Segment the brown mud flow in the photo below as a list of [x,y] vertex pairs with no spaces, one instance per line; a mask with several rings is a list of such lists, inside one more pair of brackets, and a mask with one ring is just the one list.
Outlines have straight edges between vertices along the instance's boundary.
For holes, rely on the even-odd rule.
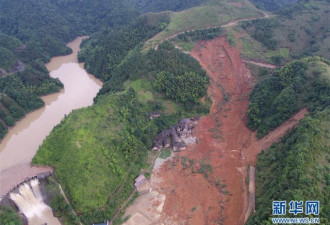
[[211,81],[208,92],[213,102],[209,115],[202,117],[194,131],[194,135],[197,137],[198,143],[191,145],[185,150],[177,154],[160,169],[158,174],[163,180],[158,189],[166,195],[162,218],[163,224],[216,224],[239,225],[244,224],[246,211],[250,212],[253,205],[248,200],[248,192],[249,186],[245,183],[248,175],[247,169],[249,163],[255,167],[257,156],[263,149],[268,148],[272,143],[277,141],[285,134],[287,130],[298,124],[308,110],[303,110],[285,123],[260,140],[257,140],[256,135],[246,127],[246,113],[248,108],[249,96],[254,84],[254,80],[245,64],[241,59],[238,49],[232,47],[224,37],[206,42],[204,41],[199,42],[192,51],[191,55],[199,61],[203,68],[207,71]]

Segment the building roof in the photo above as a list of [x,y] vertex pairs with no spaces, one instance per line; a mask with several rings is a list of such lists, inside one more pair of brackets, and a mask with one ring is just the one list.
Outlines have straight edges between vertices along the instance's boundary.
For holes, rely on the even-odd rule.
[[139,183],[145,180],[146,178],[144,175],[140,174],[135,180],[136,183]]

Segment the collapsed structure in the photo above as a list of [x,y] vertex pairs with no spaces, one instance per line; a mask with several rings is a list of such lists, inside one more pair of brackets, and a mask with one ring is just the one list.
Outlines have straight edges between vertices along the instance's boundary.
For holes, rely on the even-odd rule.
[[194,137],[192,137],[192,132],[193,128],[197,125],[197,118],[182,118],[177,125],[174,125],[170,126],[170,129],[165,130],[161,132],[161,133],[157,135],[153,142],[152,150],[157,151],[166,148],[172,147],[174,151],[177,151],[185,149],[187,144],[192,142],[196,142]]

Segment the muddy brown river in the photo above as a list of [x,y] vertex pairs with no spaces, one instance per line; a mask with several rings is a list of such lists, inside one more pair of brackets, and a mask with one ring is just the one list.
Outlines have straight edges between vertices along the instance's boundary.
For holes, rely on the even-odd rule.
[[46,66],[49,71],[51,77],[60,79],[64,85],[64,89],[60,92],[42,97],[46,105],[42,108],[30,113],[13,127],[9,131],[0,144],[0,172],[6,169],[30,162],[45,138],[51,131],[53,127],[61,121],[64,116],[69,114],[72,110],[92,105],[94,98],[102,85],[102,82],[84,70],[83,64],[78,64],[77,58],[77,54],[80,49],[79,46],[84,37],[79,37],[66,45],[74,51],[71,55],[66,56],[54,57]]

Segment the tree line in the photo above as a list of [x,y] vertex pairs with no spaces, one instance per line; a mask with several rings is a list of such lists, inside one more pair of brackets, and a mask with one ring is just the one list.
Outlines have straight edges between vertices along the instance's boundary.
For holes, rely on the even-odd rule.
[[[329,140],[330,108],[329,105],[327,108],[303,119],[297,128],[290,132],[277,144],[259,154],[256,170],[256,209],[255,214],[251,215],[246,225],[269,225],[273,224],[271,218],[279,217],[272,215],[272,201],[286,201],[287,205],[290,201],[302,201],[315,200],[320,201],[320,216],[315,216],[320,218],[322,224],[329,224],[330,220],[330,201],[329,203],[330,189],[329,163],[330,161]],[[285,217],[307,217],[305,214],[305,205],[302,213],[296,216],[288,213],[288,205]]]
[[[256,176],[256,213],[250,216],[247,224],[272,224],[272,201],[299,201],[316,200],[320,201],[320,212],[321,224],[328,224],[330,220],[330,206],[329,202],[330,188],[329,164],[330,160],[329,144],[330,104],[329,68],[330,64],[329,60],[318,57],[308,57],[290,63],[275,72],[266,80],[256,85],[255,89],[251,92],[248,114],[249,119],[248,126],[253,129],[258,129],[258,137],[261,137],[292,116],[295,112],[303,107],[307,107],[310,113],[300,123],[298,127],[287,133],[285,137],[278,143],[263,151],[258,157]],[[296,217],[287,213],[286,217]]]
[[318,57],[308,57],[303,59],[290,62],[282,68],[274,71],[272,75],[269,78],[262,82],[257,84],[250,95],[250,100],[248,112],[248,127],[254,130],[258,130],[258,137],[262,137],[270,131],[281,124],[301,108],[306,107],[312,112],[323,110],[329,103],[330,91],[328,79],[324,73],[324,68],[329,65],[329,61]]
[[[106,46],[107,54],[113,54],[109,58],[99,61],[98,56],[104,53],[105,42],[101,43],[99,48],[93,44],[89,45],[92,49],[84,51],[91,54],[86,63],[87,69],[92,70],[95,75],[101,78],[105,73],[101,73],[104,67],[111,67],[113,63],[119,63],[130,49],[165,28],[168,22],[168,17],[159,22],[157,18],[143,17],[134,23],[134,19],[146,11],[173,10],[178,10],[200,4],[202,0],[178,2],[174,4],[166,3],[159,4],[154,1],[118,0],[99,0],[95,1],[57,0],[53,1],[47,0],[38,1],[28,0],[5,0],[0,2],[0,75],[10,74],[11,78],[0,77],[0,84],[7,83],[6,87],[1,86],[0,93],[11,105],[5,106],[1,104],[0,129],[0,139],[4,136],[7,130],[7,126],[12,126],[17,119],[22,117],[22,112],[27,113],[43,105],[38,96],[58,91],[63,86],[60,82],[49,77],[47,71],[42,65],[50,60],[54,56],[70,54],[71,50],[64,44],[80,35],[87,35],[100,31],[100,36],[107,35],[108,40],[113,38],[118,39],[123,38],[126,42],[116,42],[112,47]],[[116,26],[116,30],[108,30]],[[89,64],[96,64],[93,68]],[[82,52],[80,59],[84,57]],[[159,23],[153,25],[154,21]],[[17,82],[16,86],[13,82]]]
[[224,34],[223,29],[220,27],[218,28],[200,29],[192,31],[186,32],[177,36],[178,39],[185,42],[189,41],[189,38],[191,41],[206,40],[211,40],[219,36]]

